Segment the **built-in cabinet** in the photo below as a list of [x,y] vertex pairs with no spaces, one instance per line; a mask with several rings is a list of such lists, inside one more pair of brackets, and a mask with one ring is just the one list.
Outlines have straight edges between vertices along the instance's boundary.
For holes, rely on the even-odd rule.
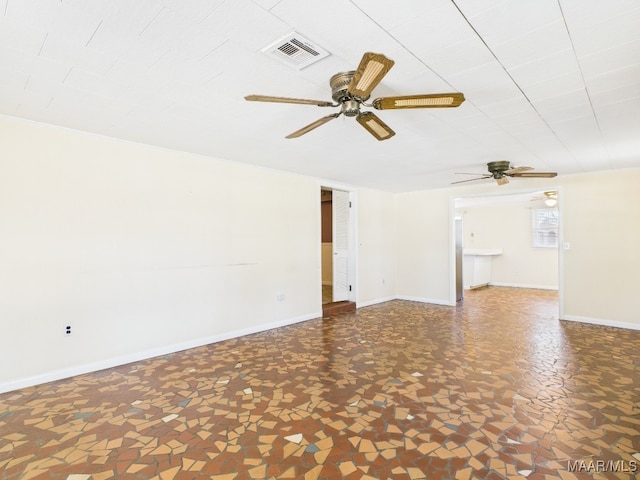
[[494,257],[502,254],[502,249],[463,249],[463,281],[465,289],[473,289],[489,285],[491,281],[492,262]]

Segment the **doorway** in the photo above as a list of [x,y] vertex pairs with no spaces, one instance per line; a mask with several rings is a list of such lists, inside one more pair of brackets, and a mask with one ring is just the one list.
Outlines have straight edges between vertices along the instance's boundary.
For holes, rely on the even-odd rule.
[[337,188],[321,187],[321,258],[322,298],[323,310],[328,305],[352,303],[355,310],[355,274],[354,235],[353,200],[354,192]]
[[[451,280],[450,301],[453,306],[461,299],[461,292],[484,286],[558,290],[558,311],[562,314],[562,241],[560,187],[544,189],[533,189],[501,194],[452,197],[450,214],[451,224],[450,264]],[[536,219],[543,213],[549,213],[553,209],[554,226],[544,225],[544,244],[536,241],[541,234],[536,230]]]

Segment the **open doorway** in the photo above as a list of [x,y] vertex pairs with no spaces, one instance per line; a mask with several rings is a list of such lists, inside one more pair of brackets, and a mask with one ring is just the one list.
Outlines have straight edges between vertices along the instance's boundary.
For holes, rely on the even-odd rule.
[[333,245],[332,232],[333,234],[332,221],[333,196],[331,189],[321,188],[321,260],[322,282],[322,304],[332,303],[333,299],[333,255],[332,253]]
[[352,204],[353,192],[345,190],[327,187],[321,187],[321,256],[322,298],[323,310],[327,310],[327,306],[343,306],[347,304],[355,310],[354,274],[355,270],[354,239],[354,224]]
[[562,256],[560,202],[559,188],[549,188],[544,190],[530,190],[503,194],[460,197],[452,199],[451,222],[453,242],[451,246],[452,256],[451,268],[452,276],[452,304],[460,301],[460,293],[464,294],[481,287],[505,287],[554,290],[558,292],[558,312],[562,312],[562,283],[561,274]]

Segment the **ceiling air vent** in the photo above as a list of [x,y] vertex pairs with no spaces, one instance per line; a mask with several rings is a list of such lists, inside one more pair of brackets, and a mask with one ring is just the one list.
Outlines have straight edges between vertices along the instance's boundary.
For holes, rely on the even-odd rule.
[[263,49],[262,52],[298,70],[300,70],[328,56],[328,52],[314,44],[296,32],[291,32]]

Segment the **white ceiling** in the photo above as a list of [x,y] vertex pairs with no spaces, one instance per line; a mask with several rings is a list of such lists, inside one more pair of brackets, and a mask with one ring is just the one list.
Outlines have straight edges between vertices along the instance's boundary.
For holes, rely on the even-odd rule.
[[[487,161],[501,160],[565,174],[640,166],[640,2],[633,0],[331,0],[0,0],[0,114],[13,116],[164,147],[395,192],[445,187],[462,178],[453,172],[484,172]],[[242,97],[253,94],[332,100],[328,80],[336,72],[355,69],[365,51],[381,52],[397,62],[371,97],[462,91],[467,99],[458,109],[383,110],[376,114],[397,133],[388,141],[378,142],[352,118],[341,117],[301,137],[287,140],[284,136],[333,111],[315,106],[248,102]],[[293,29],[330,53],[329,57],[299,71],[261,53],[262,49]]]

